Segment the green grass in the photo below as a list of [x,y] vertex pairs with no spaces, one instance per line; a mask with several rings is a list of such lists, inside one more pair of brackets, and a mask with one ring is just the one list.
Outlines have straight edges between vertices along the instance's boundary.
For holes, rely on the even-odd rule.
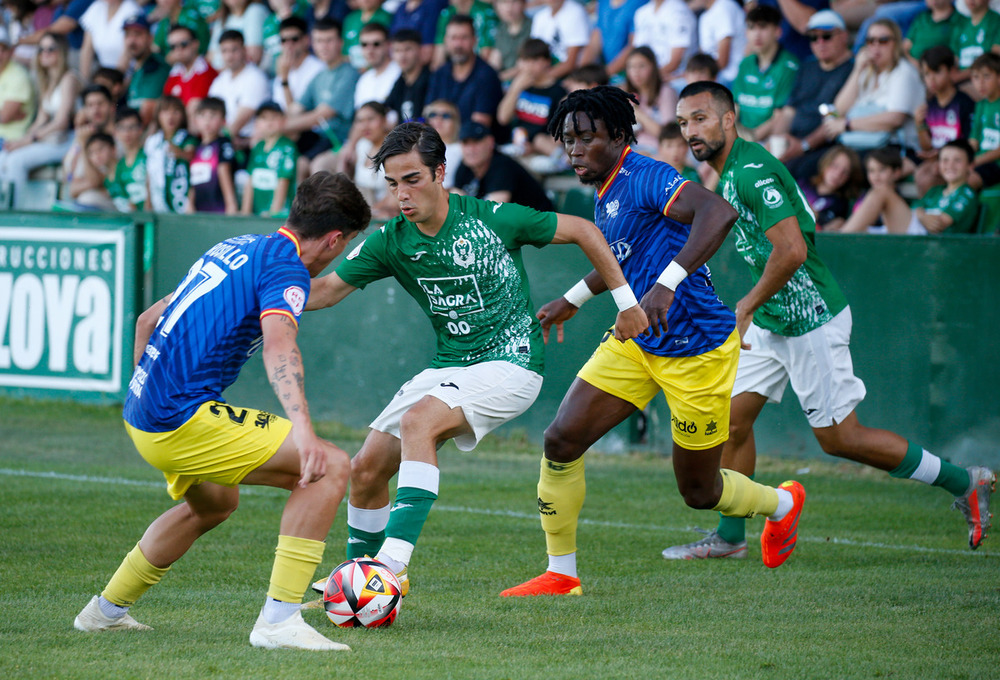
[[[472,455],[443,449],[441,497],[429,518],[411,567],[413,587],[393,628],[373,631],[335,629],[319,611],[305,617],[330,637],[353,646],[347,655],[251,649],[246,639],[265,595],[284,493],[268,489],[249,489],[236,515],[200,542],[132,611],[155,632],[85,635],[72,630],[72,618],[108,578],[151,520],[170,505],[159,474],[144,463],[125,436],[116,409],[0,400],[0,588],[0,678],[513,678],[988,678],[1000,676],[1000,584],[995,549],[967,550],[965,525],[944,492],[849,464],[762,458],[758,478],[771,484],[796,475],[809,491],[796,554],[777,571],[764,568],[752,540],[750,560],[668,564],[658,554],[668,544],[693,540],[691,526],[713,526],[714,514],[686,509],[678,495],[668,459],[645,456],[587,456],[588,493],[579,538],[584,597],[506,600],[497,593],[545,569],[544,544],[534,507],[539,452],[525,443],[491,438]],[[333,529],[323,571],[341,561],[345,518],[342,510]],[[347,450],[356,449],[362,434],[329,425],[322,430]]]

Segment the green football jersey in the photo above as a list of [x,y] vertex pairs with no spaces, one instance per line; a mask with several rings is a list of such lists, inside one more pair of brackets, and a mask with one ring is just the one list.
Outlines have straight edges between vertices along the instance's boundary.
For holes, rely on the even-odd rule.
[[545,366],[540,324],[535,317],[521,251],[523,245],[545,246],[553,240],[556,228],[556,214],[539,212],[513,203],[498,203],[454,194],[449,197],[449,213],[437,235],[427,236],[401,214],[370,235],[337,267],[337,274],[349,285],[361,288],[374,281],[391,276],[415,299],[430,320],[437,336],[437,352],[430,367],[468,366],[489,361],[505,361],[541,374]]
[[957,58],[957,62],[960,69],[968,69],[976,58],[988,51],[995,45],[1000,44],[1000,13],[989,10],[978,25],[973,25],[972,20],[964,16],[952,34],[951,47]]
[[757,128],[771,118],[775,110],[784,106],[787,102],[792,91],[799,69],[798,58],[782,48],[765,71],[760,70],[757,55],[750,54],[740,62],[738,73],[733,85],[734,98],[739,107],[739,120],[746,127],[752,129]]
[[275,191],[280,179],[288,179],[290,183],[283,210],[270,216],[287,216],[295,191],[296,167],[298,152],[294,143],[282,136],[277,139],[271,148],[266,148],[266,143],[263,139],[253,147],[247,167],[253,192],[253,214],[260,215],[270,211]]
[[785,166],[758,144],[737,138],[724,167],[716,191],[732,204],[739,216],[735,225],[736,248],[748,264],[755,282],[760,279],[772,250],[766,231],[782,220],[792,216],[796,218],[807,246],[807,258],[783,288],[757,310],[753,322],[760,327],[783,336],[798,336],[817,328],[830,320],[847,306],[847,301],[832,275],[818,255],[815,245],[815,218],[797,184]]
[[113,175],[105,180],[105,185],[116,207],[123,212],[130,212],[134,210],[142,210],[147,197],[146,168],[146,155],[140,148],[132,164],[128,163],[126,158],[122,157],[116,165]]
[[982,100],[976,103],[974,111],[970,139],[978,142],[978,152],[980,153],[1000,148],[1000,98],[992,101]]
[[[472,18],[477,39],[476,50],[477,54],[483,48],[494,47],[494,36],[499,20],[492,5],[481,0],[473,0],[468,16]],[[435,44],[443,44],[445,31],[448,21],[458,13],[455,7],[449,4],[442,9],[437,21]]]
[[966,20],[964,16],[954,9],[947,19],[939,22],[934,21],[930,9],[918,14],[911,24],[906,37],[912,44],[911,51],[913,58],[919,60],[924,52],[929,48],[936,45],[951,45],[953,36],[962,27]]
[[946,187],[941,185],[930,188],[923,198],[919,200],[916,206],[924,209],[927,214],[946,214],[952,218],[953,224],[947,229],[945,233],[965,234],[974,233],[976,229],[979,207],[978,197],[969,185],[964,184],[952,192],[945,193]]

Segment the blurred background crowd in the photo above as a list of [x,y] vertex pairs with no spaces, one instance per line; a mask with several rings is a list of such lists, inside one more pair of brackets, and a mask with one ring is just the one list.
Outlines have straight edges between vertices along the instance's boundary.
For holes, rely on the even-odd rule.
[[381,220],[399,213],[383,181],[372,169],[369,156],[397,122],[422,119],[439,131],[448,146],[446,184],[455,191],[550,210],[560,190],[576,184],[562,149],[546,131],[550,113],[567,92],[600,84],[616,85],[636,95],[635,150],[670,163],[689,178],[713,187],[717,177],[690,155],[674,116],[678,92],[689,82],[714,79],[733,90],[741,136],[762,143],[791,170],[824,231],[910,233],[994,233],[1000,221],[1000,15],[988,0],[755,0],[592,0],[384,0],[197,0],[67,0],[4,0],[0,17],[0,205],[3,209],[202,212],[280,217],[286,215],[298,181],[319,170],[343,171],[354,178]]

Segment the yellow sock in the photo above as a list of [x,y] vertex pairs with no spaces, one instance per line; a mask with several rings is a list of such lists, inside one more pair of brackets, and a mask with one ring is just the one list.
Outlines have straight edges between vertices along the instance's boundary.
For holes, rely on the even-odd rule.
[[539,509],[542,527],[546,534],[547,554],[552,555],[566,555],[576,551],[576,535],[579,514],[584,501],[586,488],[583,457],[570,463],[562,464],[549,461],[543,457],[541,464],[541,472],[537,488]]
[[749,518],[759,514],[766,516],[772,515],[778,508],[778,494],[774,488],[760,484],[733,470],[720,469],[723,481],[723,491],[719,502],[713,509],[727,516]]
[[291,536],[279,535],[275,559],[271,576],[268,597],[285,602],[300,603],[306,590],[312,581],[315,570],[321,561],[325,547],[325,542]]
[[121,607],[131,607],[140,596],[146,592],[149,588],[158,583],[171,567],[158,568],[148,562],[138,544],[129,552],[101,594],[105,599]]

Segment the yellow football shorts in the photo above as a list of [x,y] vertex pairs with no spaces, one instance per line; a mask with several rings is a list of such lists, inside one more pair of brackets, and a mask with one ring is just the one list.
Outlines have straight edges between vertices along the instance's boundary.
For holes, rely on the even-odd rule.
[[239,407],[216,401],[203,403],[193,416],[180,427],[172,431],[153,433],[137,430],[126,422],[125,427],[140,454],[149,464],[163,472],[166,479],[168,492],[175,501],[181,499],[192,485],[207,481],[230,487],[238,485],[246,475],[266,462],[275,454],[290,432],[292,425],[288,420],[264,411]]
[[662,357],[648,353],[631,340],[621,343],[609,332],[590,358],[578,373],[578,377],[601,390],[629,402],[642,410],[661,389],[666,397],[670,412],[673,441],[684,448],[692,450],[704,450],[725,442],[729,436],[730,405],[739,357],[739,336],[735,328],[725,342],[714,350],[691,357]]

